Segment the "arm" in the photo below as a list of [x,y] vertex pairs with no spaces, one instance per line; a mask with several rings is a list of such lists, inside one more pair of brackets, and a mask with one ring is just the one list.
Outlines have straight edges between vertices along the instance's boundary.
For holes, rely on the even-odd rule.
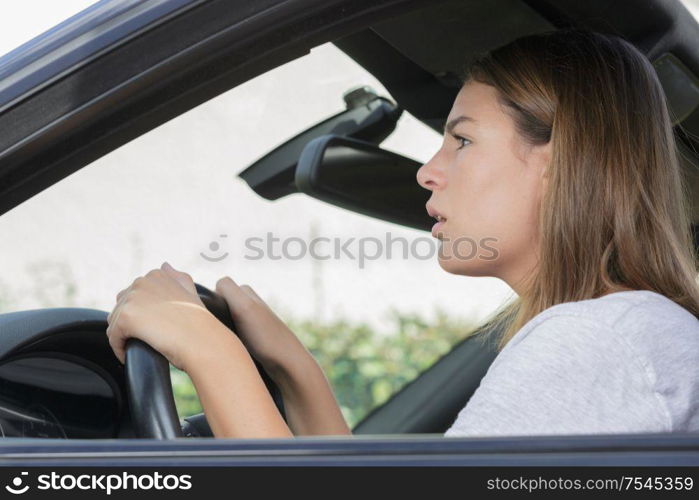
[[[206,315],[207,322],[198,328],[210,331],[206,344],[189,353],[184,368],[192,380],[214,436],[246,438],[259,437],[292,437],[296,435],[351,435],[328,381],[318,363],[293,333],[266,307],[255,307],[251,299],[260,300],[252,291],[247,295],[231,281],[224,290],[230,300],[232,288],[237,313],[236,335],[212,316]],[[287,422],[282,418],[254,364],[250,352],[256,353],[262,365],[279,388],[283,399]],[[273,345],[284,355],[268,355],[260,347],[260,335],[274,333]]]
[[282,366],[275,372],[270,372],[270,376],[277,384],[282,394],[287,422],[295,435],[348,435],[352,434],[341,412],[326,376],[314,358],[309,354],[297,360],[295,365]]
[[331,387],[321,368],[308,350],[290,329],[248,285],[239,285],[229,277],[225,277],[217,282],[216,289],[226,300],[234,320],[238,337],[250,354],[260,362],[281,391],[288,423],[295,435],[346,435],[351,434],[333,394]]
[[260,376],[254,363],[241,341],[213,317],[214,321],[202,326],[218,332],[206,346],[194,351],[183,367],[192,380],[212,431],[217,438],[280,438],[293,437],[292,433],[280,414]]
[[326,377],[311,354],[270,372],[270,376],[277,384],[282,394],[288,426],[281,417],[251,358],[242,342],[218,321],[201,326],[217,332],[205,348],[193,351],[183,367],[192,380],[212,431],[216,437],[258,438],[291,437],[295,435],[346,435],[352,434],[343,417]]

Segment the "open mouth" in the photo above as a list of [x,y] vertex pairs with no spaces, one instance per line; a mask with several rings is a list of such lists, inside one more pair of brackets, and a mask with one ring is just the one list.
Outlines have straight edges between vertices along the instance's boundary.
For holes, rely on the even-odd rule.
[[436,237],[437,233],[446,222],[447,218],[430,206],[426,204],[427,211],[429,216],[433,217],[437,222],[433,225],[432,230],[432,235]]
[[439,216],[434,216],[437,221],[433,226],[431,232],[434,237],[437,237],[438,233],[438,231],[442,228],[446,221],[446,218],[443,217],[438,215]]

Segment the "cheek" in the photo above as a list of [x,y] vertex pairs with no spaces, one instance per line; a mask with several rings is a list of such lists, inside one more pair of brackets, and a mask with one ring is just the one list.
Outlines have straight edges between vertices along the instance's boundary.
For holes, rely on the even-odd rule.
[[452,192],[454,211],[458,218],[458,226],[465,228],[469,228],[473,231],[479,231],[487,229],[493,230],[500,225],[501,214],[508,212],[513,192],[516,192],[511,185],[511,172],[502,167],[504,159],[496,157],[485,158],[474,154],[464,158],[460,165],[455,169],[450,183],[455,188]]
[[468,166],[463,164],[453,172],[452,207],[458,218],[454,228],[458,233],[477,238],[494,237],[501,241],[518,240],[532,231],[531,225],[535,222],[539,196],[537,180],[526,171],[526,166],[506,155],[484,158],[474,156],[467,161]]

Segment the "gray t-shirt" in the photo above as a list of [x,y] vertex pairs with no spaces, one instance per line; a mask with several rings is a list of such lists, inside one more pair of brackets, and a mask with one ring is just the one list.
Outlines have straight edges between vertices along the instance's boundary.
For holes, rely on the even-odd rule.
[[444,437],[478,436],[642,433],[649,432],[699,432],[699,320],[688,311],[664,296],[652,291],[633,290],[613,293],[594,299],[558,304],[541,312],[522,327],[495,358],[479,386],[446,433]]

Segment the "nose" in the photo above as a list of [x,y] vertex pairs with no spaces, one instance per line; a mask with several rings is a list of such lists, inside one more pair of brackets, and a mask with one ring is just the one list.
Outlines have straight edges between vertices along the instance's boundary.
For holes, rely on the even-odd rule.
[[417,170],[416,177],[418,184],[422,187],[431,191],[443,186],[445,181],[443,170],[438,164],[439,160],[439,153],[436,153],[428,162],[424,164]]

